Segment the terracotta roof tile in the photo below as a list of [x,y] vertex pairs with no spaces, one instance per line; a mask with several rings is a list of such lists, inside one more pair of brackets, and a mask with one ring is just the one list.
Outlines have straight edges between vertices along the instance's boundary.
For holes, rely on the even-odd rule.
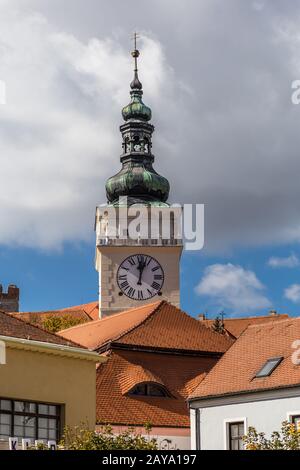
[[193,318],[174,306],[164,301],[163,301],[133,309],[103,319],[64,330],[58,333],[68,339],[78,342],[91,349],[99,349],[104,345],[112,342],[125,345],[135,345],[140,347],[154,349],[163,349],[182,350],[222,353],[232,344],[232,341],[225,336],[214,332],[207,328],[197,320]]
[[90,319],[94,320],[98,320],[99,318],[99,305],[98,301],[88,303],[75,306],[69,307],[59,310],[59,311],[63,312],[67,311],[70,313],[78,311],[84,312]]
[[98,319],[98,302],[91,302],[91,303],[74,306],[61,309],[57,310],[41,311],[37,312],[14,312],[10,314],[15,317],[33,324],[42,326],[44,320],[50,317],[72,317],[78,319],[83,321],[81,322],[88,322],[93,320]]
[[[238,338],[241,334],[248,326],[256,324],[265,323],[271,321],[281,320],[289,317],[287,314],[275,314],[277,315],[260,316],[240,318],[232,318],[224,319],[224,326],[226,331],[235,338]],[[199,320],[207,327],[211,328],[215,320]]]
[[[215,396],[250,391],[288,387],[296,385],[300,385],[300,366],[293,363],[292,356],[295,351],[292,346],[293,342],[300,339],[300,318],[281,320],[276,319],[263,324],[249,326],[224,355],[191,395],[189,398]],[[255,378],[256,374],[268,359],[275,357],[283,357],[283,360],[270,376],[263,378]]]
[[155,303],[136,308],[98,320],[88,323],[76,326],[59,332],[59,334],[65,338],[80,342],[83,345],[91,349],[96,349],[105,344],[115,340],[132,329],[139,325],[150,315],[151,315],[160,304],[160,302]]
[[11,337],[51,343],[61,345],[83,347],[78,344],[42,329],[41,327],[35,326],[11,315],[11,314],[0,312],[0,335]]
[[160,378],[156,376],[150,371],[146,369],[141,365],[137,364],[128,363],[122,372],[117,378],[120,384],[121,392],[123,395],[127,393],[131,390],[138,384],[149,382],[155,383],[160,385],[164,387],[165,385]]
[[[211,357],[205,357],[136,351],[114,350],[110,354],[109,360],[105,364],[101,364],[97,370],[97,424],[143,425],[148,422],[153,426],[189,427],[188,407],[186,401],[192,382],[199,383],[202,374],[209,371],[216,363],[217,358]],[[153,381],[163,384],[172,396],[168,397],[151,397],[131,396],[123,392],[126,386],[130,390],[129,385],[144,382],[147,377]]]

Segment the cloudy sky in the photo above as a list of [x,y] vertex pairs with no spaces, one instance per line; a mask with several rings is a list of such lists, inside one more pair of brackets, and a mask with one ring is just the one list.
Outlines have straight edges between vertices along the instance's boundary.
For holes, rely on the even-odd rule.
[[0,0],[0,79],[6,84],[6,104],[0,105],[0,147],[1,169],[0,202],[0,279],[3,284],[16,283],[21,287],[22,309],[45,309],[65,306],[95,299],[97,295],[97,278],[93,267],[94,245],[93,221],[96,204],[105,202],[104,179],[118,171],[121,142],[118,127],[121,123],[120,109],[127,103],[132,70],[130,54],[132,31],[140,32],[140,77],[144,87],[144,100],[152,109],[156,131],[154,140],[155,168],[170,179],[172,202],[205,203],[205,248],[199,253],[185,253],[182,260],[182,307],[192,314],[206,312],[212,316],[223,309],[228,316],[264,313],[271,308],[299,315],[300,299],[300,139],[299,135],[300,107],[292,103],[292,81],[300,79],[300,2],[279,0],[258,1],[228,0],[174,0],[132,1],[110,0]]

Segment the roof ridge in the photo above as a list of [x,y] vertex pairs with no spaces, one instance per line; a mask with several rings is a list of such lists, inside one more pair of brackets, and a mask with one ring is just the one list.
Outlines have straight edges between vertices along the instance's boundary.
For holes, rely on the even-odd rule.
[[[300,316],[298,317],[290,317],[283,319],[277,320],[273,320],[273,321],[277,326],[277,324],[281,324],[285,322],[295,321],[296,320],[300,321]],[[271,323],[272,325],[272,321],[264,323],[250,325],[244,330],[242,334],[251,328],[256,328],[270,326]]]
[[184,316],[190,320],[193,320],[198,327],[204,331],[205,331],[209,330],[210,334],[212,334],[216,339],[225,338],[226,342],[227,341],[230,345],[232,341],[227,337],[219,333],[209,329],[195,318],[190,315],[180,308],[170,302],[166,300],[162,300],[152,312],[141,322],[137,325],[136,325],[128,331],[124,333],[117,338],[115,339],[119,339],[128,334],[135,329],[140,327],[141,326],[145,325],[146,322],[151,320],[156,312],[164,305],[168,305],[175,309],[177,313],[181,315],[182,316]]
[[[246,320],[259,319],[263,318],[263,319],[267,318],[270,319],[274,317],[275,318],[282,317],[282,316],[286,317],[291,318],[287,313],[279,313],[273,316],[269,315],[260,315],[244,317],[240,317],[232,318],[234,317],[224,318],[224,321],[237,321]],[[215,321],[215,318],[206,318],[206,319],[202,321]]]
[[[163,304],[168,303],[167,301],[163,300],[152,304],[148,304],[149,306],[153,304],[153,310],[151,310],[147,316],[141,321],[140,321],[129,328],[125,331],[115,337],[108,340],[104,343],[98,345],[95,349],[99,347],[109,343],[114,342],[120,339],[131,332],[135,329],[143,325],[149,318],[153,316],[156,312]],[[135,310],[143,307],[139,307],[133,310]],[[130,312],[131,310],[127,310]]]
[[[156,303],[142,305],[142,306],[129,309],[126,310],[112,315],[109,315],[101,319],[95,320],[91,319],[94,325],[100,323],[100,322],[104,322],[125,314],[129,314],[132,312],[148,306],[155,305],[159,302],[154,302]],[[90,326],[89,322],[81,324],[59,331],[61,332],[59,333],[71,330]]]
[[[1,313],[5,315],[10,318],[12,318],[31,327],[41,331],[50,335],[56,338],[61,339],[62,337],[56,333],[50,332],[47,330],[38,325],[35,325],[27,321],[20,318],[16,318],[16,317],[7,312],[1,311],[0,313]],[[68,339],[63,338],[63,339],[73,344],[82,348],[89,349],[80,344]],[[40,341],[43,342],[47,342],[45,341]],[[60,343],[55,343],[58,344]]]

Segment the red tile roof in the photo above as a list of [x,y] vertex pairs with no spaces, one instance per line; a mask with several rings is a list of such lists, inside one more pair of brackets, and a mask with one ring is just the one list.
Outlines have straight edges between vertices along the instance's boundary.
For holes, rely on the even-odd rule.
[[0,312],[0,335],[9,337],[20,338],[30,340],[51,343],[59,345],[63,345],[77,347],[83,347],[78,344],[72,341],[63,338],[55,334],[49,332],[15,317],[8,313]]
[[76,306],[68,307],[60,310],[60,312],[66,312],[66,311],[72,314],[72,312],[80,311],[85,313],[90,319],[94,320],[98,320],[99,318],[99,305],[98,301],[87,303]]
[[222,353],[228,349],[232,342],[229,338],[214,332],[207,328],[197,320],[191,317],[179,309],[165,301],[161,301],[130,310],[96,321],[73,327],[59,332],[62,337],[78,342],[90,349],[100,349],[111,343],[116,343],[129,346],[133,345],[143,348],[181,350],[211,353]]
[[[238,338],[241,334],[248,326],[256,324],[265,323],[270,321],[274,321],[289,318],[287,314],[274,314],[276,315],[260,316],[240,318],[232,318],[224,319],[224,327],[227,332],[234,338]],[[200,320],[206,327],[212,328],[215,320]]]
[[[210,370],[216,362],[218,358],[173,354],[123,350],[111,350],[107,363],[100,365],[97,370],[97,424],[106,424],[142,426],[150,422],[152,426],[189,427],[188,409],[186,400],[191,390],[191,383],[194,388],[202,378],[204,374]],[[147,397],[127,395],[133,386],[146,381],[162,384],[170,393],[171,397]]]
[[[201,398],[215,396],[236,394],[242,392],[262,390],[294,386],[300,384],[300,365],[295,365],[292,360],[292,355],[297,350],[293,348],[293,342],[300,339],[300,318],[281,320],[275,319],[264,324],[249,326],[223,356],[216,365],[193,392],[190,398]],[[256,373],[260,370],[267,360],[276,357],[283,357],[283,360],[270,376],[263,378],[255,378]]]
[[42,326],[44,320],[50,317],[72,317],[80,320],[83,322],[88,322],[93,320],[98,319],[98,302],[91,302],[91,303],[75,306],[57,310],[53,310],[36,312],[14,312],[10,314],[15,317],[31,323],[33,324]]

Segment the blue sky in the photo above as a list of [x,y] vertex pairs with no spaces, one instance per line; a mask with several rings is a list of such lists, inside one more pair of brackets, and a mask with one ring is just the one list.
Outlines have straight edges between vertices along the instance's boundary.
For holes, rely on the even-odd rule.
[[0,106],[0,148],[1,170],[0,202],[0,281],[6,288],[8,283],[17,284],[21,290],[21,310],[54,309],[97,299],[97,274],[94,268],[94,245],[93,220],[96,205],[105,202],[104,186],[107,178],[119,170],[121,110],[129,101],[129,84],[132,78],[131,37],[135,29],[140,33],[139,46],[141,53],[139,64],[145,103],[151,107],[155,129],[153,144],[156,170],[171,182],[171,202],[205,204],[205,249],[199,253],[184,253],[182,260],[181,306],[191,314],[206,312],[213,317],[222,309],[229,315],[250,315],[266,313],[271,308],[297,316],[300,303],[300,239],[299,130],[300,108],[291,102],[293,80],[300,80],[300,3],[275,0],[229,1],[211,0],[152,0],[140,0],[138,9],[135,1],[65,0],[63,14],[60,0],[0,0],[0,80],[6,85],[6,103]]
[[[94,241],[91,234],[91,243],[81,243],[76,245],[68,244],[60,251],[47,253],[38,250],[22,248],[16,249],[2,247],[0,253],[1,266],[0,271],[1,282],[6,286],[10,283],[15,283],[21,288],[21,309],[26,311],[55,309],[88,302],[97,299],[97,273],[94,268]],[[283,295],[284,290],[288,285],[299,282],[300,267],[275,269],[268,266],[266,261],[275,254],[283,257],[292,252],[297,253],[297,246],[285,246],[278,248],[266,248],[241,250],[233,255],[221,256],[211,256],[205,255],[205,251],[197,253],[185,252],[182,257],[181,274],[181,298],[182,308],[191,314],[206,313],[210,318],[214,318],[217,313],[224,309],[227,316],[231,316],[233,312],[207,296],[200,296],[195,292],[195,288],[201,278],[206,267],[216,263],[240,265],[254,272],[266,287],[266,295],[272,300],[272,307],[280,313],[288,313],[292,315],[299,315],[299,307],[287,299]],[[249,312],[240,311],[236,316],[262,314],[267,314],[269,309],[259,309]]]

